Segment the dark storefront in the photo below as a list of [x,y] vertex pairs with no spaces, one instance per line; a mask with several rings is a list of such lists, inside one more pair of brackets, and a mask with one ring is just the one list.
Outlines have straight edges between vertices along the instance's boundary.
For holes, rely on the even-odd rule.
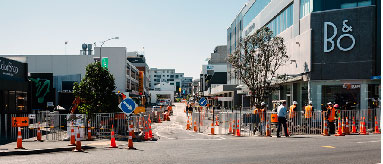
[[31,112],[29,97],[28,93],[29,93],[27,74],[28,72],[27,68],[27,64],[1,57],[0,58],[0,114],[9,114],[30,113]]

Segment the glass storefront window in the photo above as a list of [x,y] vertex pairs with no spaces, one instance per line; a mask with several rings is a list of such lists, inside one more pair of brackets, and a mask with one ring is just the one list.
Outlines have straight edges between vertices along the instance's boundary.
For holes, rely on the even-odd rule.
[[301,0],[300,3],[300,19],[307,15],[313,11],[313,5],[312,0]]
[[342,108],[340,109],[351,110],[359,110],[360,108],[360,84],[343,84],[345,85],[340,85],[322,86],[322,103],[324,108],[328,102],[332,102],[333,104],[337,104]]

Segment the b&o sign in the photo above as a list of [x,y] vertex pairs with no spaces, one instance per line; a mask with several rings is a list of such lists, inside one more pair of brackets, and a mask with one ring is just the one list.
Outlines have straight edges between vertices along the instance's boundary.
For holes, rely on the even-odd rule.
[[[344,33],[337,38],[336,37],[338,33],[338,29],[336,25],[334,23],[330,22],[324,22],[324,43],[323,41],[324,48],[324,52],[327,53],[328,53],[334,50],[336,43],[337,48],[342,51],[345,51],[343,52],[349,51],[354,48],[355,44],[355,40],[354,36],[349,33],[352,32],[352,26],[347,25],[347,22],[349,22],[349,20],[343,20],[343,26],[340,30]],[[351,41],[351,45],[341,45],[341,40],[343,39],[350,39]],[[333,33],[329,38],[328,33],[328,29],[331,28],[333,29]],[[329,48],[328,44],[329,42],[331,46]]]

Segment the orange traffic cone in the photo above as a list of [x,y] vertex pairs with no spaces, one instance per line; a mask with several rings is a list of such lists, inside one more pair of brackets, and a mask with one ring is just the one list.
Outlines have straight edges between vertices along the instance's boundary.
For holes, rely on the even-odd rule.
[[346,132],[345,127],[346,129],[344,119],[342,117],[342,134],[345,135],[345,130]]
[[229,134],[233,133],[232,130],[232,121],[230,119],[229,124]]
[[14,149],[26,149],[22,147],[22,140],[21,129],[22,128],[18,127],[18,131],[17,142],[17,147]]
[[167,121],[170,121],[170,113],[168,111],[167,116]]
[[352,130],[350,134],[353,135],[359,135],[359,134],[356,129],[355,117],[353,117],[352,128]]
[[324,122],[323,131],[322,135],[325,136],[330,136],[328,132],[329,132],[328,129],[328,125],[327,121],[329,120],[325,120],[325,118],[324,117]]
[[117,148],[117,146],[115,141],[115,137],[114,128],[112,124],[111,138],[111,146],[108,148]]
[[72,121],[71,131],[70,144],[67,146],[76,146],[75,141],[75,137],[73,123]]
[[379,134],[382,132],[379,131],[379,127],[378,122],[376,116],[375,117],[375,130],[374,134]]
[[237,130],[237,134],[235,135],[240,136],[241,136],[240,131],[239,123],[240,124],[238,119],[237,129],[235,130]]
[[146,121],[144,125],[145,129],[144,136],[144,140],[147,141],[149,140],[149,135],[147,123]]
[[40,122],[38,123],[37,134],[37,141],[43,142],[42,141],[42,140],[40,128]]
[[167,120],[166,115],[166,113],[162,114],[164,115],[163,120],[164,121],[166,121]]
[[233,121],[233,136],[236,136],[237,134],[236,127],[235,123],[236,123],[234,119]]
[[186,130],[190,130],[190,126],[189,117],[188,115],[187,123]]
[[86,140],[91,141],[92,140],[91,133],[91,128],[90,121],[88,121],[88,139]]
[[194,123],[194,132],[197,132],[197,124],[195,120]]
[[80,136],[79,127],[78,128],[76,142],[76,146],[74,150],[72,151],[78,152],[82,152],[83,150],[81,148],[81,140]]
[[133,147],[133,143],[132,136],[134,134],[133,125],[130,125],[129,128],[128,144],[128,149],[135,149],[133,150],[137,149]]
[[337,136],[344,136],[344,134],[342,133],[342,129],[341,125],[342,127],[340,118],[339,116],[338,121],[338,127],[337,134],[334,135]]
[[161,120],[160,113],[157,114],[158,118],[158,123],[162,123]]
[[219,126],[218,120],[218,116],[216,116],[216,121],[215,126]]
[[152,129],[150,123],[149,126],[149,139],[152,139],[153,138],[152,133]]
[[363,121],[361,122],[361,126],[360,130],[361,130],[360,134],[363,135],[368,135],[367,131],[366,133],[365,121],[365,117],[363,117]]
[[212,121],[211,126],[211,134],[209,135],[215,135],[214,123]]
[[271,133],[269,124],[270,123],[266,122],[266,137],[271,137]]
[[347,135],[350,135],[349,122],[348,117],[346,117],[346,121],[345,126],[346,124],[345,131],[344,133]]

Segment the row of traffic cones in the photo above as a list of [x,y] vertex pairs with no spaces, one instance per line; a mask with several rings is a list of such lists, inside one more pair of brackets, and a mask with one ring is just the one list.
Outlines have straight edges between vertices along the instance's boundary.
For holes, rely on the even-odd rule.
[[[349,125],[349,121],[347,116],[345,121],[344,123],[344,119],[341,120],[340,116],[338,119],[338,125],[337,134],[336,132],[335,136],[356,135],[366,135],[370,134],[366,131],[366,126],[365,117],[361,117],[361,118],[359,133],[358,133],[356,128],[355,117],[353,117],[351,131],[350,133]],[[329,133],[327,120],[324,120],[324,126],[322,135],[325,136],[329,136]],[[378,122],[376,116],[375,117],[375,130],[374,134],[380,134]]]

